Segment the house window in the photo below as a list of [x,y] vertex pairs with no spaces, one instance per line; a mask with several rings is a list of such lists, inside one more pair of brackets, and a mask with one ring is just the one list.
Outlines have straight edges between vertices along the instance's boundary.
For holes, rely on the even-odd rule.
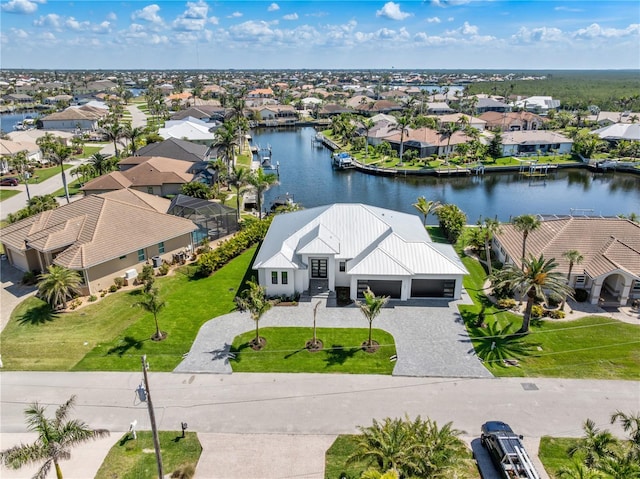
[[160,242],[158,245],[158,250],[160,254],[166,253],[165,252],[165,246],[164,242]]
[[632,289],[634,293],[640,293],[640,281],[635,281]]
[[274,272],[271,272],[271,280],[272,284],[278,284],[278,274],[276,271],[272,271]]
[[586,281],[586,277],[583,275],[577,275],[575,281],[575,286],[584,286]]
[[339,271],[341,272],[345,272],[346,270],[346,262],[344,261],[340,261],[339,264]]
[[119,257],[120,260],[125,259],[126,259],[127,256],[125,255]]
[[154,192],[153,188],[152,186],[148,186],[147,189],[147,193],[149,194],[153,194]]
[[138,249],[138,261],[145,261],[146,258],[145,251],[144,249],[140,249],[139,251]]
[[284,271],[281,274],[281,283],[284,284],[288,284],[288,272]]

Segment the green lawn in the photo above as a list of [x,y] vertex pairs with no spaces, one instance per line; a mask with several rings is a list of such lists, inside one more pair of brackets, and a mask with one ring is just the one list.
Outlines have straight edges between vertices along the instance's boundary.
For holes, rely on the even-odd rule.
[[74,155],[75,158],[88,158],[102,150],[103,146],[95,146],[91,145],[93,146],[85,146],[83,147],[83,151],[82,153],[78,155]]
[[[367,328],[317,328],[317,337],[325,344],[322,351],[312,353],[305,349],[305,343],[313,337],[312,327],[299,328],[273,327],[260,329],[260,336],[267,339],[265,348],[260,351],[255,351],[247,344],[256,336],[252,320],[247,316],[246,324],[249,331],[235,338],[231,350],[236,355],[236,359],[231,360],[232,369],[236,372],[336,373],[367,374],[391,374],[394,364],[388,358],[396,353],[393,337],[385,331],[373,329],[373,339],[380,344],[379,350],[372,354],[362,351],[361,345],[367,338],[368,332]],[[363,316],[363,326],[367,324]]]
[[579,438],[559,438],[544,436],[540,439],[539,453],[539,457],[545,469],[552,479],[557,477],[557,471],[563,467],[571,467],[572,461],[568,455],[568,450],[577,444]]
[[[135,440],[127,433],[111,448],[95,477],[99,479],[125,479],[158,478],[156,457],[151,431],[139,431]],[[183,439],[181,431],[159,431],[159,439],[164,473],[169,475],[177,469],[186,466],[192,466],[194,471],[202,451],[201,446],[196,433],[188,431]]]
[[253,247],[208,278],[194,280],[182,272],[155,280],[162,298],[166,300],[167,305],[158,318],[162,330],[168,332],[168,338],[160,343],[149,340],[154,331],[153,316],[136,305],[139,299],[140,290],[110,294],[96,303],[69,313],[54,315],[47,304],[36,298],[30,298],[17,307],[0,337],[4,368],[10,370],[77,370],[134,371],[139,369],[140,355],[147,354],[154,371],[172,371],[179,363],[184,353],[188,352],[200,326],[211,318],[233,311],[235,307],[233,300],[241,284],[255,252]]
[[[32,176],[29,180],[29,184],[37,184],[42,182],[52,177],[57,174],[60,174],[60,166],[52,166],[54,167],[41,168],[37,168],[32,174]],[[68,170],[74,166],[66,163],[64,166],[64,170]]]
[[0,201],[2,201],[9,198],[14,196],[20,193],[20,190],[14,189],[8,190],[10,189],[0,189]]

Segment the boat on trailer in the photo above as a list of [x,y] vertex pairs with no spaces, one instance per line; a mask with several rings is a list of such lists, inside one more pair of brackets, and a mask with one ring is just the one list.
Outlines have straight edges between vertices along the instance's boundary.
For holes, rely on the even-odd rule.
[[339,169],[345,169],[354,168],[355,166],[353,162],[353,158],[346,152],[337,152],[332,155],[332,164],[334,168]]

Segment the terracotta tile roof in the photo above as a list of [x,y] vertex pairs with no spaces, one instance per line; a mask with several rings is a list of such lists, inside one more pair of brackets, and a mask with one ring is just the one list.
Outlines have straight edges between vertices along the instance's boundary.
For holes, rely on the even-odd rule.
[[[593,278],[606,274],[617,269],[626,271],[640,279],[640,225],[625,219],[608,218],[569,217],[542,221],[539,229],[529,233],[526,245],[527,253],[536,257],[543,253],[546,258],[555,258],[560,272],[568,273],[569,261],[561,255],[568,250],[577,250],[585,257],[581,265],[574,265],[573,273],[578,274],[583,271]],[[510,224],[503,224],[501,233],[496,238],[516,265],[521,266],[522,235]]]
[[124,176],[122,172],[116,171],[118,172],[112,172],[89,181],[80,189],[84,191],[107,190],[115,190],[132,186],[132,182]]
[[[428,128],[420,128],[418,129],[409,129],[409,131],[405,132],[404,139],[405,142],[411,141],[438,146],[454,145],[471,141],[471,138],[462,131],[459,130],[454,132],[450,139],[435,130]],[[401,136],[400,132],[396,129],[397,133],[396,133],[385,138],[386,140],[391,141],[400,142]]]
[[63,249],[55,259],[55,263],[73,269],[84,269],[144,248],[196,230],[197,226],[190,220],[166,214],[170,201],[140,192],[125,190],[97,195],[91,195],[74,202],[20,221],[3,228],[2,243],[15,249],[25,251],[25,242],[29,247],[42,251],[55,251]]

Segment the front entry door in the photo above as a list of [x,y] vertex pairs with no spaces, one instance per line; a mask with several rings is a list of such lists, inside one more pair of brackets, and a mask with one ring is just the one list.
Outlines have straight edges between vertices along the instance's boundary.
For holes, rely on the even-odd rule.
[[311,278],[316,279],[327,279],[327,259],[311,259]]

